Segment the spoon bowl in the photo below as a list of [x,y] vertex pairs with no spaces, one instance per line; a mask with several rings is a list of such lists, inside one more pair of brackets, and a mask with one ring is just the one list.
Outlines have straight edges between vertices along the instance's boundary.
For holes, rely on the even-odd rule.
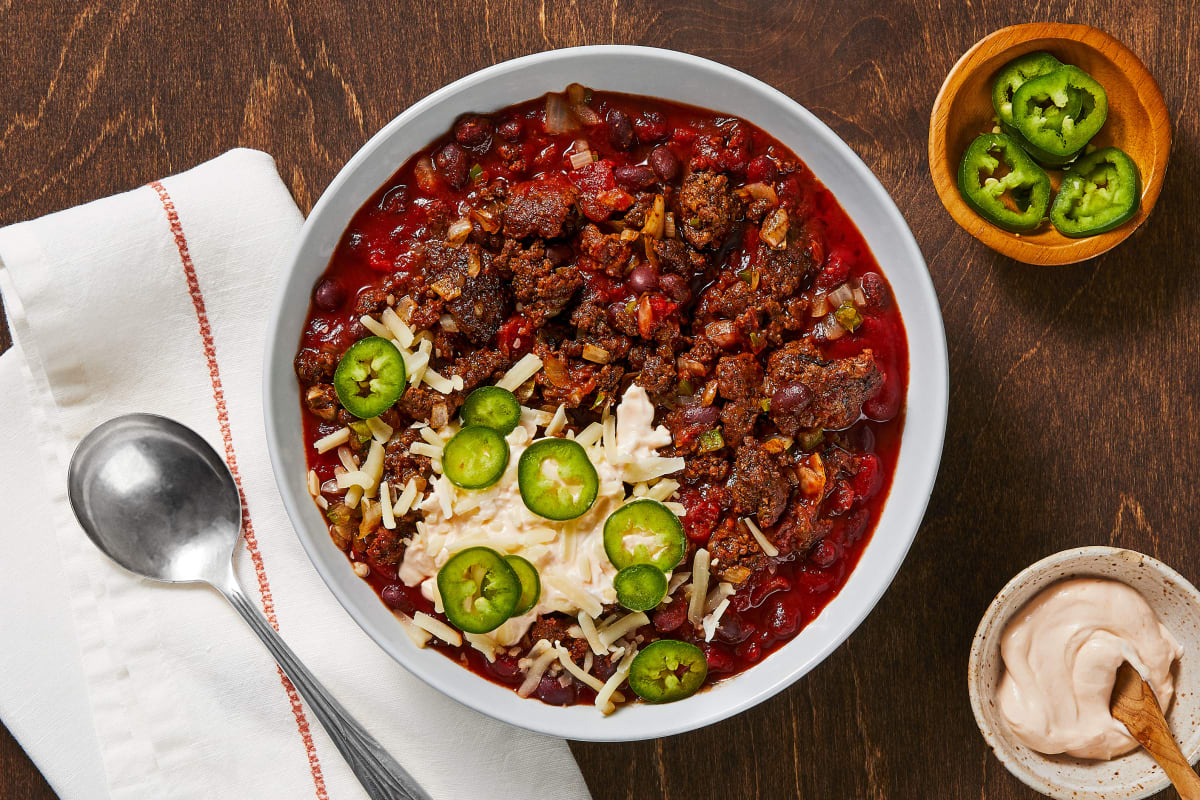
[[241,505],[237,487],[225,463],[197,433],[170,419],[148,414],[130,414],[102,423],[79,443],[68,472],[68,490],[73,510],[90,539],[110,558],[124,568],[143,577],[166,582],[217,582],[225,576],[240,534]]

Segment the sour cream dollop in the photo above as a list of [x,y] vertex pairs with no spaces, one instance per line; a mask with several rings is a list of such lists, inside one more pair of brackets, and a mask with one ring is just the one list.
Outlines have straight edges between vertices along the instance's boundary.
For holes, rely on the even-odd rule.
[[1137,743],[1108,709],[1117,670],[1127,659],[1153,689],[1163,710],[1168,708],[1174,693],[1171,665],[1184,651],[1167,628],[1163,626],[1141,594],[1128,585],[1113,580],[1082,578],[1062,581],[1043,590],[1011,620],[1002,635],[1001,650],[1005,671],[997,692],[1000,710],[1015,736],[1029,748],[1047,754],[1065,754],[1081,758],[1110,759],[1136,748]]

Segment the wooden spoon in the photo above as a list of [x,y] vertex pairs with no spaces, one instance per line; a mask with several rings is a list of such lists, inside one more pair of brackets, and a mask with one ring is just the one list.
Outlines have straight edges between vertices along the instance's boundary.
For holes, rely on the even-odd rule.
[[1131,734],[1151,755],[1164,770],[1183,800],[1200,800],[1200,777],[1194,772],[1172,735],[1153,691],[1129,662],[1124,662],[1118,671],[1110,703],[1111,712],[1114,718],[1124,724]]

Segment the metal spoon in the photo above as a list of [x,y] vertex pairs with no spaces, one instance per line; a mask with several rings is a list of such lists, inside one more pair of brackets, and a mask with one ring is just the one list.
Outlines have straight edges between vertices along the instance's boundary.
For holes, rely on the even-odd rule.
[[318,718],[372,800],[429,800],[429,796],[414,780],[324,689],[247,597],[235,575],[231,559],[241,532],[242,511],[238,489],[225,463],[199,435],[173,420],[149,414],[131,414],[110,420],[90,432],[76,448],[69,468],[68,491],[74,513],[91,540],[116,563],[139,576],[170,583],[204,582],[218,590],[256,632]]

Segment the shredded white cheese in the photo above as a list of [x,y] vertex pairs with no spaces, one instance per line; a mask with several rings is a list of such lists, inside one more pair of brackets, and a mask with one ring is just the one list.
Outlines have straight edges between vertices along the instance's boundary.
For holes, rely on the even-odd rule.
[[643,612],[633,612],[598,630],[598,638],[606,650],[611,647],[613,643],[627,634],[650,622],[649,617]]
[[425,613],[417,611],[413,616],[413,623],[438,638],[454,646],[461,646],[462,638],[459,632],[440,620]]
[[417,496],[417,490],[415,480],[411,477],[402,491],[396,501],[393,510],[393,514],[397,517],[403,517],[411,508]]
[[582,682],[598,692],[603,689],[604,684],[597,678],[581,668],[573,662],[567,649],[557,642],[555,648],[560,662],[566,670]]
[[436,391],[443,394],[449,394],[454,391],[455,387],[450,380],[431,368],[426,368],[421,379]]
[[633,660],[636,654],[636,648],[631,647],[623,656],[612,676],[605,683],[603,687],[597,694],[595,705],[606,715],[615,710],[611,700],[619,686],[627,677]]
[[607,647],[601,642],[592,618],[585,612],[581,611],[577,618],[579,626],[584,637],[587,641],[592,653],[596,655],[602,655],[607,651]]
[[496,649],[494,640],[489,636],[482,634],[465,633],[464,637],[471,646],[483,654],[489,663],[494,662]]
[[360,323],[373,334],[380,337],[390,340],[394,338],[393,333],[384,325],[370,316],[365,315],[360,318]]
[[393,433],[393,428],[378,417],[366,419],[365,423],[377,442],[385,443],[390,439]]
[[698,549],[693,560],[692,585],[692,591],[689,603],[688,618],[694,626],[699,626],[702,620],[704,604],[707,598],[707,591],[709,579],[709,552],[705,549]]
[[706,642],[711,641],[719,624],[721,617],[730,604],[730,600],[725,597],[709,615],[705,616],[702,620],[701,626],[704,633],[704,639]]
[[557,651],[544,639],[537,642],[530,652],[530,656],[534,656],[535,650],[540,653],[535,656],[526,673],[526,677],[517,691],[517,695],[528,698],[537,687],[544,673],[551,663],[557,659]]
[[564,404],[560,404],[552,417],[546,426],[544,432],[547,437],[556,435],[561,432],[567,422],[567,418]]
[[411,347],[414,339],[414,335],[412,331],[408,326],[390,306],[383,311],[381,318],[383,324],[401,347],[406,348]]
[[649,488],[646,492],[646,496],[659,501],[667,501],[681,487],[677,481],[669,479],[664,479],[657,482],[654,486]]
[[425,648],[432,636],[430,632],[416,625],[413,620],[401,613],[396,612],[395,615],[402,628],[418,648]]
[[775,557],[779,555],[778,549],[771,543],[760,529],[751,518],[747,517],[742,520],[758,543],[761,548],[768,557]]
[[443,447],[440,442],[436,445],[425,442],[414,442],[409,448],[411,454],[425,456],[432,458],[440,459],[443,454]]
[[332,433],[315,441],[313,445],[317,452],[323,454],[348,442],[350,437],[351,431],[348,427],[344,427]]
[[514,391],[541,369],[543,365],[541,358],[532,353],[527,353],[509,369],[496,385],[509,391]]
[[394,514],[394,507],[390,495],[389,484],[385,481],[380,483],[379,489],[382,520],[383,526],[387,529],[394,530],[396,526],[396,522]]

